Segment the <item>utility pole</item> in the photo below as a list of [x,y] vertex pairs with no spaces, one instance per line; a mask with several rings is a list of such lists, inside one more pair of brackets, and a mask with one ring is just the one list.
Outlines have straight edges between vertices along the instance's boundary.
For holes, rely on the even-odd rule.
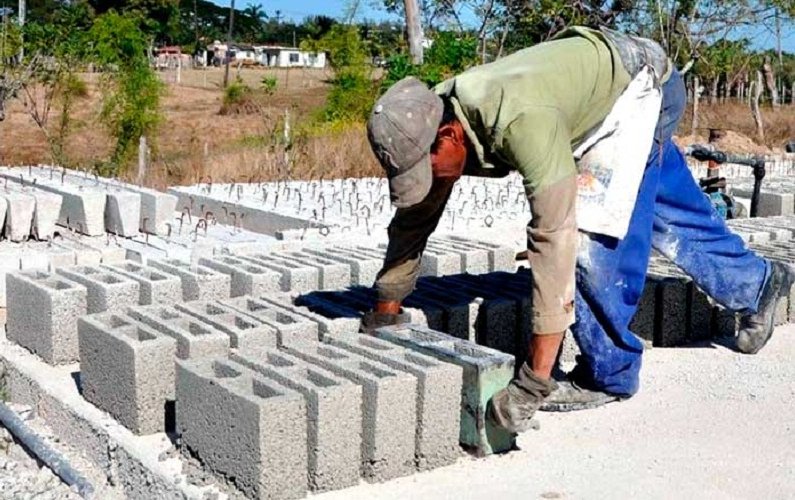
[[407,39],[413,63],[418,65],[423,63],[423,33],[420,20],[419,9],[417,0],[404,0],[404,8],[406,17],[407,33]]
[[24,58],[24,47],[23,30],[25,22],[26,16],[26,0],[19,0],[18,11],[18,17],[20,29],[20,38],[19,61],[21,65]]
[[228,30],[227,45],[225,68],[223,82],[223,87],[226,88],[228,84],[229,72],[229,68],[230,64],[232,43],[233,32],[234,14],[234,9],[235,1],[231,0],[230,9],[229,26]]

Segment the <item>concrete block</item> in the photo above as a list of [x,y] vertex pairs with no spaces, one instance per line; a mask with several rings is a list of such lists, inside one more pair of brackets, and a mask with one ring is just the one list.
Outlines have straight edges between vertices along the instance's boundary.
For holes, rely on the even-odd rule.
[[416,389],[417,381],[414,376],[329,345],[319,344],[313,346],[301,344],[288,347],[288,352],[308,362],[326,369],[337,375],[362,386],[362,476],[369,481],[384,481],[412,473],[414,469],[416,410]]
[[21,270],[20,263],[20,256],[17,250],[5,251],[0,254],[0,307],[6,307],[6,273],[17,272]]
[[486,249],[489,253],[489,263],[490,271],[506,271],[513,272],[516,268],[516,252],[511,248],[487,242],[477,241],[462,237],[452,235],[447,237],[451,240],[475,248]]
[[79,266],[75,267],[55,269],[57,273],[87,288],[87,312],[90,314],[108,311],[115,312],[123,311],[128,307],[139,303],[140,288],[137,282],[118,274],[110,272],[100,267],[90,266]]
[[173,221],[175,211],[177,210],[177,197],[170,194],[146,188],[128,185],[124,185],[124,189],[139,193],[141,206],[140,211],[140,228],[141,232],[153,234],[167,235],[169,231],[168,225]]
[[7,201],[7,207],[6,222],[4,230],[5,237],[11,241],[16,242],[20,242],[28,240],[31,233],[33,217],[36,202],[34,197],[28,194],[17,192],[5,192],[0,195]]
[[707,295],[705,294],[691,281],[688,285],[688,326],[687,337],[689,341],[700,341],[709,339],[712,335],[711,327],[712,319],[712,305]]
[[8,204],[4,197],[0,197],[0,228],[4,228],[5,227],[6,219],[7,216]]
[[318,289],[323,290],[329,290],[342,289],[351,285],[351,270],[349,265],[331,260],[320,256],[311,256],[297,252],[292,252],[277,255],[285,260],[299,263],[301,265],[317,269],[318,275]]
[[410,373],[417,378],[417,404],[415,447],[416,466],[421,470],[436,468],[454,463],[460,455],[460,449],[458,444],[460,428],[462,375],[463,371],[461,367],[399,346],[393,343],[367,335],[355,335],[343,337],[328,336],[323,341],[336,347],[384,364],[394,369]]
[[281,274],[266,268],[241,259],[225,256],[217,256],[212,258],[200,258],[199,264],[230,276],[231,290],[231,297],[238,297],[246,295],[260,296],[261,295],[279,292],[281,288],[280,284]]
[[105,228],[104,217],[106,201],[106,196],[102,191],[88,188],[84,189],[67,185],[56,186],[52,185],[38,184],[40,189],[61,195],[63,200],[58,220],[58,224],[89,236],[100,236],[105,234]]
[[360,255],[352,252],[336,249],[319,250],[310,248],[306,248],[302,252],[310,256],[310,258],[317,257],[325,258],[331,261],[339,262],[350,266],[351,280],[351,285],[370,286],[375,282],[377,274],[383,266],[383,259],[376,259],[366,255]]
[[272,295],[259,297],[260,301],[284,308],[291,313],[297,316],[304,317],[317,324],[318,332],[322,340],[323,335],[332,334],[353,334],[358,333],[360,325],[360,314],[350,309],[345,312],[342,308],[338,310],[338,314],[330,316],[318,314],[305,307],[293,305],[288,296],[283,296]]
[[227,357],[230,349],[230,337],[225,333],[189,315],[178,311],[174,307],[159,305],[141,307],[130,307],[127,312],[129,316],[158,332],[172,338],[176,341],[176,356],[181,359],[195,359],[204,357],[219,358]]
[[177,362],[176,410],[177,428],[183,446],[198,458],[207,469],[226,478],[248,498],[263,499],[285,499],[302,498],[306,495],[308,470],[306,404],[302,395],[272,380],[264,377],[234,362],[215,360],[181,361]]
[[63,197],[57,194],[36,189],[29,192],[35,199],[35,209],[33,217],[33,233],[38,239],[43,240],[51,239],[55,235],[56,229],[56,223],[59,217],[63,201]]
[[402,325],[375,330],[375,335],[380,338],[418,351],[441,360],[461,366],[463,370],[462,389],[461,424],[459,440],[461,444],[472,449],[477,455],[482,456],[511,450],[514,446],[515,436],[491,424],[485,417],[487,404],[495,393],[508,385],[514,374],[514,357],[486,347],[455,338],[449,335],[414,325]]
[[131,261],[116,264],[102,265],[103,268],[113,273],[119,274],[138,283],[140,290],[138,304],[143,305],[167,305],[182,301],[182,282],[180,278],[174,275],[144,266]]
[[7,307],[6,334],[9,339],[37,354],[49,364],[63,364],[79,361],[77,319],[87,313],[87,293],[85,287],[57,275],[43,272],[6,273]]
[[35,250],[26,251],[21,251],[20,258],[20,266],[21,270],[42,271],[49,271],[49,256],[45,251]]
[[462,268],[463,260],[459,254],[439,251],[426,247],[422,255],[420,269],[420,276],[445,276],[459,274],[462,272]]
[[250,315],[245,314],[214,301],[198,301],[189,303],[177,303],[176,308],[180,311],[192,316],[225,333],[230,337],[230,347],[240,349],[255,347],[277,347],[278,334],[272,326],[263,323]]
[[482,248],[474,248],[449,240],[436,241],[431,239],[428,243],[428,248],[438,252],[453,253],[458,253],[462,260],[462,272],[473,274],[485,274],[489,272],[489,254],[487,250]]
[[290,291],[299,293],[308,292],[318,289],[319,283],[319,274],[316,268],[278,258],[272,255],[266,254],[253,254],[240,257],[255,264],[276,272],[281,276],[280,286],[282,291]]
[[629,326],[630,331],[642,339],[649,341],[653,341],[656,321],[657,290],[659,282],[659,278],[654,276],[647,276],[642,293],[637,306],[635,314]]
[[74,251],[53,246],[46,250],[46,254],[49,262],[48,270],[52,271],[58,268],[75,266],[77,264],[76,260],[76,256]]
[[111,233],[126,237],[138,236],[141,219],[141,196],[137,193],[124,190],[113,191],[109,190],[106,194],[107,198],[104,217],[106,230]]
[[174,360],[176,345],[175,339],[160,334],[127,316],[111,312],[81,317],[78,322],[79,342],[81,366],[81,383],[85,399],[109,413],[117,420],[136,434],[150,434],[165,431],[165,409],[167,401],[174,399]]
[[[760,194],[757,217],[764,217],[784,215],[791,215],[795,209],[795,194],[791,193],[779,193],[762,190]],[[752,190],[736,189],[732,189],[732,193],[736,196],[751,198]]]
[[309,479],[309,489],[318,492],[340,489],[356,485],[359,481],[361,465],[362,419],[362,388],[348,380],[284,352],[274,350],[258,349],[231,354],[231,359],[255,371],[264,377],[270,379],[303,395],[306,401],[307,419],[307,440]]
[[275,304],[250,297],[240,297],[234,299],[230,299],[220,302],[225,306],[251,316],[270,327],[278,333],[278,346],[289,345],[295,343],[316,342],[319,337],[318,327],[316,323],[305,317],[296,314],[288,309]]
[[60,239],[53,242],[53,247],[63,249],[67,251],[73,251],[75,254],[75,264],[79,266],[99,266],[102,262],[102,253],[98,250],[87,247],[70,240]]
[[230,276],[200,265],[195,266],[176,259],[162,260],[150,259],[148,264],[165,272],[179,277],[182,281],[183,299],[187,301],[200,300],[222,300],[230,297],[231,291],[231,280]]
[[658,297],[660,310],[655,331],[654,346],[667,347],[681,345],[686,342],[688,324],[687,307],[688,297],[687,284],[683,279],[675,278],[664,278],[659,285]]

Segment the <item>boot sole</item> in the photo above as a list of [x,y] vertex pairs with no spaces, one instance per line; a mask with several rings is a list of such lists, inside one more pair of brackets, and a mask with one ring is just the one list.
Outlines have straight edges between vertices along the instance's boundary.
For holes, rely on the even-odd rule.
[[600,407],[613,402],[619,402],[628,398],[622,398],[618,396],[609,396],[597,401],[574,403],[543,403],[539,409],[539,411],[550,412],[569,412],[593,409]]

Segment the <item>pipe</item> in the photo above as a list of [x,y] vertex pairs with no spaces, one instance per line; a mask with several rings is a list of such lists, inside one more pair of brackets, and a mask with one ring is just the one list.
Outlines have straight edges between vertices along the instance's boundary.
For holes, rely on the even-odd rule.
[[63,456],[48,445],[25,424],[17,414],[4,403],[0,401],[0,422],[29,450],[69,486],[75,486],[79,495],[84,498],[91,498],[94,493],[94,487],[86,478],[73,468]]

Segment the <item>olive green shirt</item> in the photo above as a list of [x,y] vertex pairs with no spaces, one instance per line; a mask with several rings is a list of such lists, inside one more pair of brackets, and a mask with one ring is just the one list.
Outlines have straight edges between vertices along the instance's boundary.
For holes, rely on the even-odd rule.
[[589,132],[600,124],[631,80],[621,61],[617,51],[601,32],[585,28],[572,28],[561,33],[555,40],[524,49],[491,63],[475,67],[437,86],[435,91],[451,103],[457,116],[464,125],[482,168],[504,170],[516,169],[523,175],[526,187],[533,192],[576,172],[572,151]]

